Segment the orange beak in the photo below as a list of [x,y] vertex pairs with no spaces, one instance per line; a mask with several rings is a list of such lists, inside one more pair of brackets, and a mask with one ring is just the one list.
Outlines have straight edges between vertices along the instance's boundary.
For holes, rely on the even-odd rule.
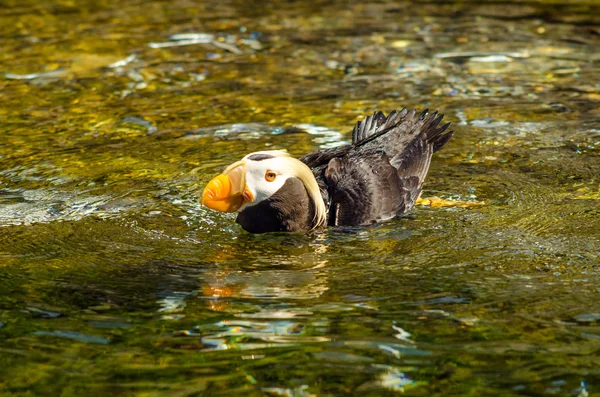
[[245,167],[243,163],[239,162],[229,167],[220,175],[214,178],[208,183],[203,192],[201,200],[202,205],[217,211],[224,212],[235,212],[246,202],[250,202],[254,200],[253,196],[245,184]]

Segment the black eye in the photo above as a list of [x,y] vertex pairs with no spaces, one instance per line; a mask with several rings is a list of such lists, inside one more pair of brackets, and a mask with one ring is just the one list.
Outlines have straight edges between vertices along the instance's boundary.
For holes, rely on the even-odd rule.
[[269,182],[273,182],[276,178],[277,174],[275,172],[268,170],[265,175],[265,179]]

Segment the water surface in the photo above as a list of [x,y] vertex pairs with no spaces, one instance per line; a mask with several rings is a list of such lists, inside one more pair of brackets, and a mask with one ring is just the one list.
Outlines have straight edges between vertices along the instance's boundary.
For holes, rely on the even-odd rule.
[[[222,396],[381,396],[402,394],[412,396],[588,396],[600,390],[600,7],[594,1],[498,2],[317,2],[129,1],[24,1],[5,0],[0,11],[0,323],[0,390],[7,395]],[[354,122],[376,109],[387,112],[404,106],[442,111],[453,124],[456,137],[434,158],[423,196],[460,205],[421,205],[403,218],[366,228],[321,231],[311,235],[249,235],[233,222],[234,217],[200,208],[198,194],[204,184],[228,165],[251,151],[286,148],[295,155],[348,142]]]

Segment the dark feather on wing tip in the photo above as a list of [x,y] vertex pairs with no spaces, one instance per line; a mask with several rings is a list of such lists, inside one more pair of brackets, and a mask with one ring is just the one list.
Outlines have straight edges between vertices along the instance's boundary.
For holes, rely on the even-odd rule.
[[450,139],[453,135],[455,131],[452,131],[440,136],[441,137],[434,142],[433,151],[435,152],[441,149]]
[[443,119],[443,115],[442,115],[439,117],[437,117],[437,113],[436,111],[433,115],[432,120],[430,124],[430,128],[435,129]]
[[425,119],[429,124],[429,128],[431,128],[431,126],[435,120],[435,119],[437,116],[437,112],[432,112],[434,113],[429,113]]
[[421,120],[425,119],[425,118],[427,115],[429,111],[429,109],[426,109],[420,114],[419,119]]

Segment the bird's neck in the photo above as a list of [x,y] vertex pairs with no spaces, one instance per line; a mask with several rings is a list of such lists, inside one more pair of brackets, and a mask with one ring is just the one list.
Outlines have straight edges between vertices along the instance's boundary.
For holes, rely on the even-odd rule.
[[261,233],[282,231],[293,232],[299,232],[311,230],[314,225],[314,221],[315,207],[302,182],[296,178],[289,178],[281,188],[274,194],[270,197],[252,206],[246,208],[238,214],[236,221],[246,230],[252,233]]

